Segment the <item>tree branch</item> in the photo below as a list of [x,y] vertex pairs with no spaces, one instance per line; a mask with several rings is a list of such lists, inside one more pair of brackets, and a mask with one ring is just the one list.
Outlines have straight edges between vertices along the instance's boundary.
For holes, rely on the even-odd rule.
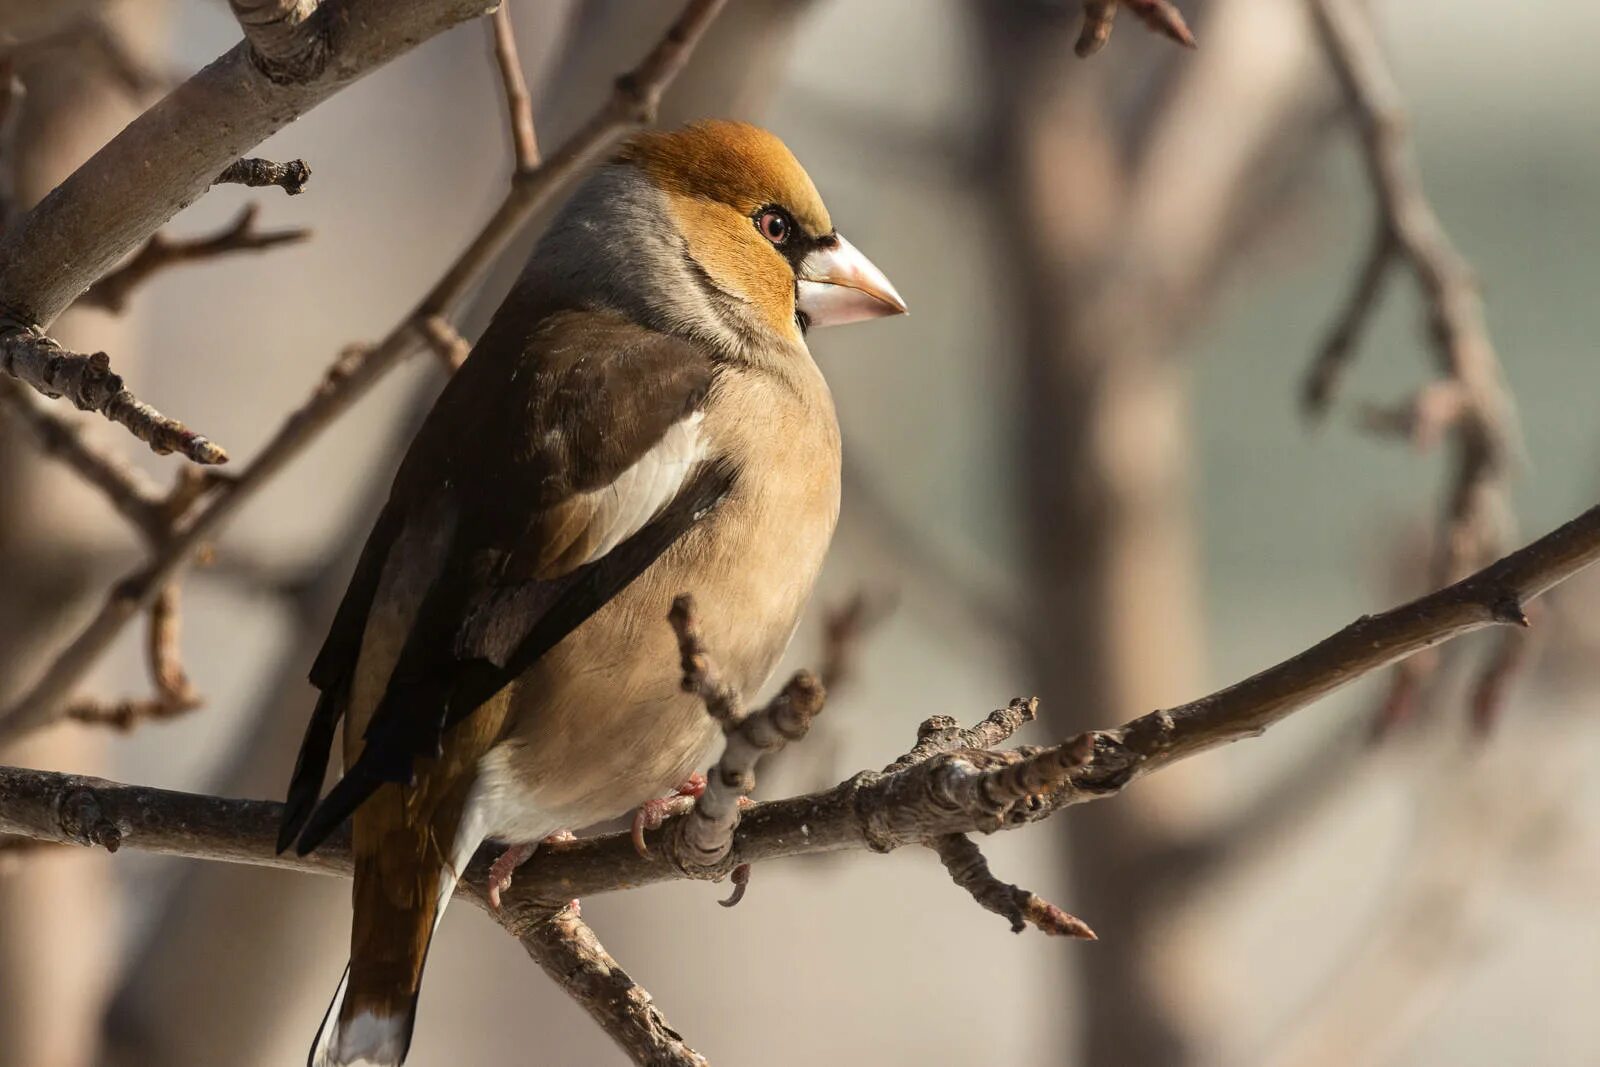
[[711,717],[722,726],[726,742],[723,753],[707,775],[707,785],[688,814],[676,823],[675,850],[695,869],[716,869],[730,849],[740,818],[740,804],[756,787],[755,769],[761,758],[803,738],[825,702],[825,693],[818,679],[809,671],[799,671],[765,708],[746,716],[740,694],[720,680],[699,636],[693,598],[686,594],[675,598],[668,618],[679,640],[683,690],[699,696]]
[[[1511,467],[1521,447],[1514,406],[1492,342],[1472,269],[1452,244],[1426,195],[1400,92],[1387,65],[1369,13],[1357,0],[1310,0],[1320,43],[1357,125],[1377,214],[1375,237],[1352,292],[1312,364],[1302,396],[1311,418],[1326,412],[1360,333],[1395,266],[1403,266],[1421,288],[1427,311],[1428,332],[1441,379],[1394,409],[1369,409],[1365,421],[1370,430],[1403,436],[1424,449],[1449,432],[1454,443],[1454,468],[1432,570],[1434,586],[1453,581],[1503,552],[1513,533],[1509,499]],[[1438,660],[1426,656],[1398,670],[1375,722],[1379,734],[1391,728],[1414,708]],[[1511,667],[1526,658],[1518,648],[1499,649],[1478,686],[1476,722],[1491,722]],[[1513,633],[1502,640],[1520,645],[1524,638]]]
[[[1183,759],[1255,735],[1330,692],[1417,651],[1491,625],[1520,625],[1523,604],[1600,559],[1600,507],[1596,507],[1522,549],[1450,587],[1378,615],[1363,617],[1304,652],[1209,696],[1045,749],[944,751],[889,773],[862,772],[830,790],[751,806],[734,832],[731,849],[714,868],[696,865],[678,849],[673,825],[650,855],[639,855],[627,832],[546,846],[503,896],[504,906],[556,909],[576,897],[693,877],[718,879],[738,865],[789,856],[857,849],[885,852],[940,836],[1011,829],[1045,818],[1064,807],[1114,796],[1134,781]],[[127,785],[47,771],[0,768],[0,832],[36,839],[340,874],[349,867],[348,836],[340,831],[308,858],[274,853],[280,804],[226,799]],[[468,892],[483,895],[494,849],[477,855],[463,882]]]
[[311,230],[299,228],[263,232],[255,227],[260,206],[252,204],[246,206],[230,224],[209,237],[181,239],[168,237],[159,231],[151,236],[142,249],[126,263],[94,284],[79,300],[79,306],[100,308],[115,313],[123,311],[130,293],[151,276],[166,268],[241,252],[258,252],[282,245],[303,242],[311,236]]
[[0,327],[0,371],[51,397],[65,397],[81,410],[97,412],[123,426],[161,455],[177,451],[198,464],[221,464],[229,460],[226,451],[207,438],[187,428],[183,423],[164,415],[123,388],[123,378],[111,370],[108,356],[104,352],[89,354],[68,351],[38,329],[14,324]]
[[550,978],[579,1003],[611,1038],[637,1063],[660,1067],[707,1067],[708,1061],[687,1045],[654,1004],[650,994],[634,981],[601,945],[592,929],[580,919],[575,908],[567,907],[552,914],[544,909],[505,909],[495,918],[519,941]]
[[237,184],[249,187],[280,187],[289,197],[302,193],[311,175],[311,168],[302,160],[298,159],[282,164],[259,158],[242,158],[231,163],[213,180],[213,184]]
[[318,0],[229,0],[230,6],[251,48],[256,64],[272,82],[291,83],[317,77],[328,58],[328,37],[325,19],[318,18]]
[[[619,78],[610,97],[587,123],[535,171],[517,174],[504,201],[463,253],[405,319],[376,345],[347,347],[305,404],[290,415],[242,474],[218,486],[196,513],[184,517],[172,536],[148,562],[119,581],[99,613],[66,646],[35,685],[0,715],[0,743],[55,721],[77,680],[103,655],[125,624],[218,528],[390,370],[428,343],[428,322],[450,313],[525,223],[572,179],[609,150],[626,132],[653,119],[662,91],[680,71],[725,0],[689,0],[678,20],[637,67]],[[49,271],[34,275],[15,270],[2,258],[23,230],[20,226],[0,242],[0,301],[12,286],[49,293]],[[350,28],[335,43],[361,42],[361,50],[341,60],[338,52],[329,69],[342,69],[380,52],[387,57],[398,44],[373,42]],[[146,114],[51,195],[58,197],[155,111]],[[371,13],[372,22],[394,26],[396,35],[406,23],[394,12],[411,12],[416,2],[393,3],[386,17]],[[338,7],[365,8],[376,0],[347,0]],[[270,101],[280,89],[262,89],[256,78],[256,90]],[[170,106],[184,91],[182,87],[154,110]],[[185,128],[183,117],[168,115],[167,124]],[[207,70],[232,64],[233,52]],[[223,163],[207,163],[207,175],[215,174]],[[453,11],[460,0],[453,0],[444,8]]]

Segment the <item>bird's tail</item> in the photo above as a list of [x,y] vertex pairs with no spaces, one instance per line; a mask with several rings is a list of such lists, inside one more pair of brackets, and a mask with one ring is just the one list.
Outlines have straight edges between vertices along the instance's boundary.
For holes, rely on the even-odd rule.
[[[429,945],[462,872],[485,836],[472,817],[462,818],[445,857],[427,826],[394,826],[366,848],[358,815],[351,958],[317,1034],[308,1062],[310,1067],[340,1067],[362,1063],[385,1067],[399,1067],[405,1060],[413,1030],[423,969]],[[398,786],[387,786],[373,797],[373,804],[401,803]]]

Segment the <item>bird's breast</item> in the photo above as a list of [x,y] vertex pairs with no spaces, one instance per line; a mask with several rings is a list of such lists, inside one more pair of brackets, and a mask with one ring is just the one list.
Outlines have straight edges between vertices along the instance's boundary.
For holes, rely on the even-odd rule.
[[496,820],[576,828],[618,815],[664,793],[705,763],[721,732],[696,699],[682,692],[676,640],[665,618],[674,597],[685,592],[695,595],[704,640],[723,677],[755,701],[789,644],[831,541],[839,504],[838,436],[830,404],[802,406],[756,390],[735,406],[726,395],[708,407],[705,427],[717,454],[733,459],[739,472],[728,498],[635,581],[514,683],[510,732],[485,765],[508,812]]

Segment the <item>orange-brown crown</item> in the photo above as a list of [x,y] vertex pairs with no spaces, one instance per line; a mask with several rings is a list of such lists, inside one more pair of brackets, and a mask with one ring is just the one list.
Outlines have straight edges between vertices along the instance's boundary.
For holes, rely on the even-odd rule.
[[720,202],[734,208],[740,215],[749,215],[766,206],[782,206],[810,234],[817,237],[832,232],[832,221],[812,181],[788,148],[773,133],[747,123],[725,120],[707,120],[670,131],[648,131],[634,136],[619,153],[619,159],[642,168],[659,187],[671,193]]

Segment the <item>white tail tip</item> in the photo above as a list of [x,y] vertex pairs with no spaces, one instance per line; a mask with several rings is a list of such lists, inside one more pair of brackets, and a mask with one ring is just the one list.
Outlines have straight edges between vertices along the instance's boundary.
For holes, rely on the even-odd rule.
[[401,1016],[379,1016],[369,1012],[361,1012],[347,1025],[341,1025],[340,1014],[348,982],[348,967],[321,1025],[309,1061],[309,1067],[351,1067],[358,1064],[368,1064],[374,1067],[401,1067],[406,1056],[411,1026],[411,1019]]

